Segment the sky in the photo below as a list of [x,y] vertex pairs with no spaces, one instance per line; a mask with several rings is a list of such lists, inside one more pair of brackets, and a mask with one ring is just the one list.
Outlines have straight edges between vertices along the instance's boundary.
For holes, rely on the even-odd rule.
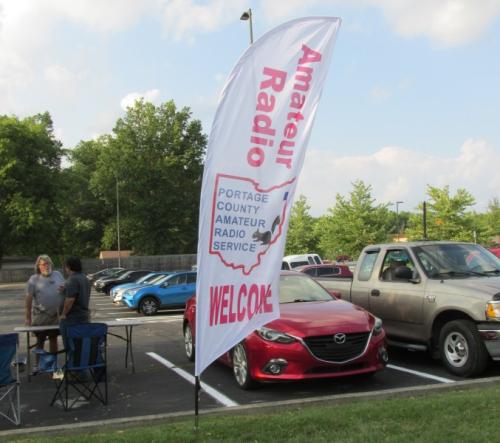
[[112,131],[115,122],[138,97],[157,104],[173,99],[178,107],[190,107],[193,118],[201,120],[204,132],[208,135],[225,80],[249,44],[249,22],[240,20],[240,15],[251,7],[254,41],[279,24],[295,18],[310,16],[334,16],[343,19],[296,193],[306,195],[313,216],[321,215],[334,206],[337,193],[347,197],[354,181],[361,180],[370,185],[377,204],[399,204],[399,211],[415,211],[418,204],[428,198],[427,188],[449,186],[453,195],[459,187],[468,190],[477,202],[471,209],[484,213],[493,198],[500,198],[500,0],[83,0],[0,0],[0,113],[24,117],[47,111],[53,118],[56,135],[67,148]]

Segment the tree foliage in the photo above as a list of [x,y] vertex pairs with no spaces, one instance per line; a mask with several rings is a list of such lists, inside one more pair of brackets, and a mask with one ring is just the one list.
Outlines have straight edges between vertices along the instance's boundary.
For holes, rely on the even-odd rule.
[[371,244],[385,241],[391,228],[388,206],[383,204],[375,205],[375,200],[371,195],[371,186],[366,184],[362,181],[355,181],[348,199],[337,193],[335,206],[329,209],[327,214],[319,219],[318,228],[320,235],[320,248],[324,257],[332,259],[340,255],[347,255],[353,257],[357,257],[364,246]]
[[90,181],[96,169],[102,146],[102,142],[98,139],[90,141],[82,141],[69,153],[70,167],[62,171],[65,184],[63,191],[62,199],[65,203],[61,209],[63,216],[62,241],[64,250],[85,257],[94,257],[98,256],[105,230],[107,225],[115,213],[114,207],[109,205],[98,195],[91,192]]
[[53,125],[50,115],[46,113],[23,119],[12,116],[0,116],[0,259],[5,253],[14,254],[35,254],[41,251],[53,252],[58,250],[61,221],[58,203],[58,193],[62,184],[60,171],[63,152],[61,143],[54,136]]
[[[128,108],[125,117],[118,120],[111,135],[100,139],[100,152],[89,186],[95,195],[100,197],[108,208],[115,208],[118,186],[121,231],[124,241],[121,248],[130,249],[139,254],[191,253],[196,251],[198,223],[199,200],[202,174],[202,161],[206,145],[206,136],[202,133],[201,122],[191,119],[191,111],[187,108],[177,110],[173,100],[158,106],[138,100],[132,108]],[[115,218],[106,224],[103,247],[117,247],[112,234]]]
[[304,195],[300,195],[298,199],[294,204],[291,211],[286,243],[285,254],[300,254],[309,253],[317,250],[319,241],[316,228],[316,219],[309,214],[310,208]]
[[[468,208],[476,203],[474,198],[469,192],[464,189],[458,189],[455,195],[451,195],[449,187],[439,188],[428,185],[427,192],[428,198],[426,204],[426,211],[427,239],[432,240],[442,240],[471,241],[483,239],[484,234],[479,225],[475,222],[476,218],[472,212],[467,212]],[[406,232],[409,239],[424,239],[422,211],[423,213],[423,203],[419,207],[419,213],[414,214],[410,217],[409,226]]]

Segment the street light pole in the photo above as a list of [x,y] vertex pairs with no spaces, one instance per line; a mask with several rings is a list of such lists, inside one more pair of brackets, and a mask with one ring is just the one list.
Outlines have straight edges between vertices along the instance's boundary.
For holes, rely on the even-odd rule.
[[121,267],[121,258],[120,239],[120,224],[119,203],[119,193],[118,184],[118,180],[116,177],[116,203],[117,223],[117,238],[118,258],[118,267]]
[[248,11],[246,11],[241,15],[240,20],[246,21],[247,20],[249,21],[250,41],[250,45],[254,44],[253,43],[253,35],[252,16],[252,11],[249,7]]
[[399,204],[405,203],[402,201],[396,201],[396,214],[397,232],[397,242],[401,241],[400,240],[400,233],[399,216]]

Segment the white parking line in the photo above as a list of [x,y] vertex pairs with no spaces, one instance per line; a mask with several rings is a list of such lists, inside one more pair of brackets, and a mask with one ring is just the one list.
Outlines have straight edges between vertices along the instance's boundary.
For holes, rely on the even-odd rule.
[[423,378],[427,378],[430,379],[443,383],[453,383],[456,381],[454,380],[445,378],[413,370],[397,366],[391,365],[393,364],[389,364],[385,367],[392,369],[408,373],[419,376]]
[[[180,376],[189,382],[194,386],[195,382],[195,377],[183,370],[175,366],[174,364],[153,352],[148,352],[147,355],[156,360],[162,364],[175,372]],[[227,407],[234,406],[238,406],[238,404],[226,396],[203,382],[200,382],[201,387],[206,393],[212,397],[217,401],[223,405]]]

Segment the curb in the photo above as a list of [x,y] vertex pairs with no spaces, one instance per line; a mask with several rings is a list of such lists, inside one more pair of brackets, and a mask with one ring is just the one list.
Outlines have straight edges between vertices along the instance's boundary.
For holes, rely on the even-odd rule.
[[[230,407],[216,408],[198,412],[200,416],[221,415],[238,415],[257,412],[261,413],[269,409],[275,412],[277,407],[292,409],[307,405],[321,404],[325,403],[334,404],[341,404],[360,400],[379,399],[398,397],[423,396],[429,393],[437,393],[485,387],[500,384],[500,376],[480,379],[459,381],[447,384],[434,384],[408,388],[399,388],[351,394],[342,394],[330,396],[262,403]],[[153,424],[157,422],[172,422],[189,417],[194,417],[194,411],[187,411],[110,419],[60,425],[0,431],[0,438],[29,436],[35,434],[64,434],[69,431],[73,435],[77,432],[83,430],[89,431],[112,427],[130,427],[146,423]]]

